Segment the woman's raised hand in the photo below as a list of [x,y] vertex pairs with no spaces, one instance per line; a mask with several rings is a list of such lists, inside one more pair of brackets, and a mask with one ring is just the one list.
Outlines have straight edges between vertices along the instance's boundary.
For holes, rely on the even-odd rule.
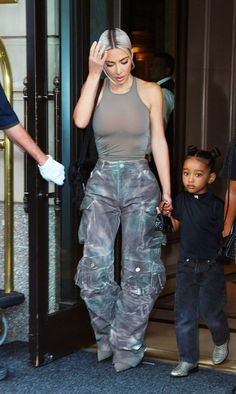
[[107,57],[107,51],[106,51],[104,46],[99,42],[94,41],[90,49],[89,58],[89,73],[94,74],[98,74],[100,75],[103,69],[105,61]]

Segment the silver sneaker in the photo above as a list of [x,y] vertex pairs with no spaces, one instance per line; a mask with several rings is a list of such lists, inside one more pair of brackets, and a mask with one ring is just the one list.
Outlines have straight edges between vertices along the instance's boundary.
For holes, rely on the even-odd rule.
[[189,373],[197,372],[198,370],[198,364],[189,363],[184,361],[180,361],[178,365],[171,371],[171,376],[176,377],[184,377],[189,375]]
[[213,364],[217,365],[223,363],[226,359],[228,356],[229,351],[228,346],[228,339],[225,343],[219,346],[215,345],[214,348],[212,358]]

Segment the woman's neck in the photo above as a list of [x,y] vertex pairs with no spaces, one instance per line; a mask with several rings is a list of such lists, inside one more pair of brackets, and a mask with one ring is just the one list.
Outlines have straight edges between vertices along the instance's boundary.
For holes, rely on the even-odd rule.
[[123,84],[119,85],[116,85],[112,83],[113,82],[109,80],[109,87],[111,92],[117,94],[123,94],[129,92],[131,88],[133,83],[133,78],[134,78],[130,73],[130,75],[127,80]]

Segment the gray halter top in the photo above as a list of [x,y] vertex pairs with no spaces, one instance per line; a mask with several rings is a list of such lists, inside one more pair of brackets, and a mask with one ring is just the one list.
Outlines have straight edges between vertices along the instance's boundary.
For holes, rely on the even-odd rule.
[[114,94],[110,89],[108,80],[106,77],[104,93],[101,100],[95,110],[93,118],[93,126],[98,155],[100,159],[111,161],[130,160],[136,160],[143,159],[146,154],[150,154],[151,150],[150,143],[150,114],[149,110],[139,97],[137,90],[137,82],[135,77],[133,81],[130,91],[122,94]]

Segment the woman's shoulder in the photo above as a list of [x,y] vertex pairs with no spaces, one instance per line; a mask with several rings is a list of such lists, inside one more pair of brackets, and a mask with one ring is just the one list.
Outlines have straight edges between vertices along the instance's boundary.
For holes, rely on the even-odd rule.
[[141,98],[143,98],[144,101],[150,104],[152,104],[152,102],[157,103],[158,103],[158,101],[162,99],[162,92],[161,88],[158,84],[154,82],[150,82],[143,80],[139,78],[136,78],[137,88],[139,94]]
[[146,91],[150,93],[151,92],[158,94],[156,93],[161,93],[161,88],[156,82],[152,82],[146,81],[142,79],[136,77],[136,79],[137,87],[142,90],[146,92]]

